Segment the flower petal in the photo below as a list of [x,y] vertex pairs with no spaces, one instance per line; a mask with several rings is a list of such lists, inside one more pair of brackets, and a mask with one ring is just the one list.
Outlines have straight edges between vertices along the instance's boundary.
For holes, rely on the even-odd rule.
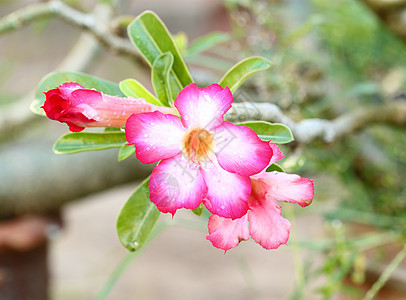
[[202,128],[211,129],[220,125],[223,121],[223,116],[231,107],[233,100],[232,95],[228,87],[224,88],[217,84],[213,84],[205,88],[199,88],[193,83],[184,88],[177,97],[174,104],[180,113],[183,125],[188,128],[198,127]]
[[103,102],[103,98],[102,93],[94,90],[79,89],[72,92],[69,99],[71,105],[66,109],[65,114],[81,114],[88,119],[91,120],[99,121],[98,113],[96,109],[96,105]]
[[215,152],[220,166],[227,171],[246,176],[250,176],[258,173],[268,166],[269,163],[272,156],[272,150],[268,143],[259,139],[256,133],[250,128],[243,126],[238,126],[228,122],[225,122],[216,128],[214,134]]
[[290,231],[290,222],[281,216],[281,207],[275,200],[262,198],[260,199],[254,197],[250,198],[249,204],[250,208],[248,212],[248,219],[250,226],[251,237],[265,249],[276,249],[282,244],[286,244],[288,240]]
[[142,98],[122,97],[107,95],[92,89],[87,89],[76,83],[71,82],[65,83],[54,89],[45,92],[46,99],[42,107],[49,118],[60,122],[64,122],[68,124],[71,131],[77,132],[82,130],[86,127],[123,127],[131,114],[136,113],[152,112],[156,110],[166,113],[177,114],[176,108],[161,107],[148,103]]
[[70,83],[65,83],[59,86],[44,93],[46,97],[44,104],[42,107],[46,113],[47,117],[53,120],[59,120],[59,118],[65,111],[70,105],[70,96],[72,92],[79,89],[83,89],[83,87],[77,83],[69,82]]
[[126,138],[129,144],[134,144],[136,148],[136,156],[141,162],[146,164],[156,162],[160,160],[175,156],[181,152],[182,143],[182,139],[185,133],[185,129],[183,127],[179,118],[173,115],[167,115],[157,111],[149,113],[134,114],[129,117],[126,123]]
[[208,188],[208,192],[203,202],[207,209],[212,213],[222,217],[235,219],[243,216],[248,211],[248,201],[251,191],[251,186],[249,177],[243,176],[233,173],[229,173],[221,168],[215,160],[214,163],[208,163],[206,168],[202,168],[202,173],[205,181]]
[[273,152],[271,160],[270,159],[269,165],[271,165],[275,163],[281,159],[285,157],[284,155],[277,145],[271,142],[269,142],[269,146],[270,146]]
[[154,168],[149,183],[150,199],[157,207],[161,212],[165,213],[169,212],[173,215],[177,209],[182,208],[193,209],[199,206],[207,192],[207,188],[200,171],[197,166],[191,164],[180,154],[173,158],[162,160],[157,167]]
[[62,95],[63,97],[68,98],[73,91],[80,89],[85,89],[84,87],[77,83],[73,82],[66,82],[57,87],[57,88]]
[[233,220],[228,218],[223,218],[216,215],[210,215],[208,225],[209,235],[205,238],[212,242],[213,246],[222,250],[226,251],[237,246],[242,240],[248,240],[250,235],[249,236],[249,231],[247,215],[245,215],[241,218]]
[[303,207],[310,205],[314,196],[314,186],[313,181],[307,178],[303,178],[298,175],[293,174],[289,174],[273,171],[275,172],[270,172],[261,174],[260,180],[266,185],[266,196],[278,201],[291,202],[296,203]]

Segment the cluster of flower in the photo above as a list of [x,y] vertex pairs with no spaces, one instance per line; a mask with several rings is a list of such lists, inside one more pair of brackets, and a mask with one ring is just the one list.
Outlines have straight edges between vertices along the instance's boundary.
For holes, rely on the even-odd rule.
[[149,183],[150,199],[161,212],[174,214],[179,208],[196,209],[202,202],[211,214],[208,225],[209,234],[207,238],[216,247],[227,251],[250,237],[267,249],[274,249],[287,242],[290,229],[290,222],[281,216],[281,207],[277,201],[292,202],[304,207],[310,204],[314,195],[313,181],[296,175],[279,172],[265,172],[268,167],[285,156],[273,142],[262,141],[254,131],[247,127],[235,125],[224,120],[224,114],[231,108],[233,97],[229,89],[213,84],[202,89],[193,84],[188,85],[179,93],[172,108],[152,105],[141,99],[113,97],[93,90],[86,89],[75,83],[66,83],[46,93],[46,99],[43,108],[49,118],[67,123],[72,131],[80,131],[87,127],[125,127],[125,132],[128,143],[134,145],[137,158],[144,164],[159,162],[152,172]]

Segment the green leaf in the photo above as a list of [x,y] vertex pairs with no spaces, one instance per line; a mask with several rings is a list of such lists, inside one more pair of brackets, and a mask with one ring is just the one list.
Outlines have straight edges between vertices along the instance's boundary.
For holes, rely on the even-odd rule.
[[132,145],[123,144],[120,149],[119,152],[118,157],[118,161],[122,161],[129,157],[135,153],[135,147],[136,146]]
[[196,55],[211,48],[216,45],[222,43],[226,42],[230,40],[230,36],[228,33],[224,32],[212,32],[197,39],[192,42],[187,51],[187,56],[191,56]]
[[283,168],[278,164],[275,163],[273,164],[266,169],[266,172],[270,172],[274,171],[281,172],[285,172]]
[[124,132],[107,132],[99,133],[83,132],[78,133],[69,133],[65,135],[58,139],[53,147],[53,151],[58,154],[69,154],[87,151],[101,150],[113,148],[120,148],[126,142],[126,138]]
[[288,143],[294,140],[293,134],[290,129],[286,126],[282,124],[265,122],[266,121],[250,121],[248,122],[238,123],[237,125],[245,126],[251,128],[254,132],[258,134],[259,138],[265,141],[271,140],[273,143],[277,143],[281,144]]
[[146,11],[140,15],[128,26],[128,34],[130,39],[144,57],[151,67],[157,58],[164,53],[169,52],[173,55],[174,60],[171,72],[180,89],[193,82],[192,78],[188,69],[182,58],[170,33],[159,17],[154,13],[150,11]]
[[268,68],[273,64],[265,58],[261,57],[251,57],[241,61],[232,67],[222,78],[219,83],[223,88],[228,87],[233,94],[241,84],[249,77],[258,72]]
[[157,57],[157,58],[153,64],[151,73],[152,81],[155,93],[160,100],[164,105],[168,106],[172,105],[174,100],[179,93],[181,89],[177,84],[173,76],[170,72],[171,68],[173,64],[173,55],[169,52],[167,52]]
[[139,250],[144,245],[151,233],[160,215],[160,213],[153,202],[151,202],[149,198],[149,191],[148,187],[149,177],[137,187],[120,212],[117,222],[117,231],[120,241],[128,250],[133,251]]
[[45,101],[45,97],[44,92],[55,88],[63,83],[68,82],[75,82],[79,84],[88,89],[92,89],[93,88],[100,92],[110,95],[124,97],[125,95],[121,91],[118,85],[115,83],[108,81],[89,75],[81,73],[71,72],[55,72],[47,75],[41,80],[36,90],[35,99],[32,103],[30,107],[31,111],[36,114],[43,116],[45,116],[45,112],[41,107]]
[[119,86],[121,90],[126,96],[136,98],[143,98],[148,102],[155,105],[162,106],[163,106],[163,103],[158,99],[144,87],[141,83],[134,79],[127,79],[120,82]]
[[202,202],[197,208],[193,209],[192,208],[192,212],[198,216],[201,216],[203,212],[204,208],[204,206]]

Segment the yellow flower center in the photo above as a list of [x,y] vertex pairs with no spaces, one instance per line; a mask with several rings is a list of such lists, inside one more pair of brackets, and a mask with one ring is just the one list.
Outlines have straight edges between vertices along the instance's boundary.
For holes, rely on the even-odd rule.
[[213,138],[212,134],[208,131],[204,129],[200,128],[194,128],[186,133],[183,140],[184,152],[190,161],[195,163],[209,157],[210,152],[213,148]]

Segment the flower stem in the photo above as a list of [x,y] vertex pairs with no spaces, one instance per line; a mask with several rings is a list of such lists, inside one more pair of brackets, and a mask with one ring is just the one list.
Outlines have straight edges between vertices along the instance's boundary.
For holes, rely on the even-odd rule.
[[302,294],[305,282],[305,278],[304,269],[301,253],[301,247],[299,243],[297,243],[296,226],[296,219],[294,210],[292,206],[286,206],[286,212],[287,216],[291,223],[290,240],[290,244],[292,248],[292,253],[294,265],[295,276],[296,284],[296,289],[290,299],[297,299],[301,298],[301,294]]
[[375,296],[379,291],[385,284],[391,275],[396,269],[406,256],[406,244],[405,244],[402,249],[391,262],[386,268],[375,283],[373,285],[369,291],[368,291],[363,299],[366,300],[370,300],[374,298]]
[[165,229],[169,226],[168,222],[162,222],[156,227],[148,240],[144,246],[140,250],[133,252],[128,253],[122,260],[115,269],[110,276],[105,284],[102,289],[95,298],[95,300],[105,300],[108,295],[118,280],[131,264],[146,248],[152,240],[156,237]]

